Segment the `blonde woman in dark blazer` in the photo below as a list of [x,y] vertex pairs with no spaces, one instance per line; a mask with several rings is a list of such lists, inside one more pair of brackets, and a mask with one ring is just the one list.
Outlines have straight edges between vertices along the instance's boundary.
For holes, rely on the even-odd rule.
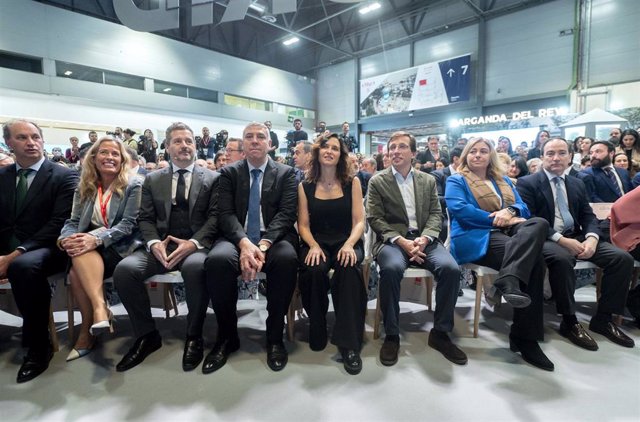
[[137,239],[137,219],[140,206],[142,179],[137,176],[128,179],[129,157],[122,142],[106,136],[94,144],[89,151],[83,163],[81,179],[74,196],[71,216],[65,223],[58,240],[59,247],[65,251],[71,260],[69,275],[70,286],[82,316],[82,322],[79,335],[74,347],[67,357],[67,361],[75,360],[88,354],[94,347],[97,333],[106,329],[113,331],[112,326],[113,315],[105,302],[103,292],[103,279],[109,277],[118,262],[141,244]]

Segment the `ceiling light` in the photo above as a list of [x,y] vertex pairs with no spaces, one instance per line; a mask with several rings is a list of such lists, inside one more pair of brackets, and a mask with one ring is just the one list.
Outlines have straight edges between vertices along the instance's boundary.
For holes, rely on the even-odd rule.
[[381,6],[379,2],[374,2],[366,5],[359,9],[359,13],[363,15],[375,10],[376,10],[382,7]]
[[65,77],[66,76],[70,76],[73,72],[69,70],[68,70],[64,72]]
[[283,41],[283,44],[286,46],[292,45],[293,44],[299,42],[299,38],[297,37],[292,37]]
[[166,88],[165,89],[164,87],[163,92],[170,92],[172,89],[168,87]]
[[265,12],[266,11],[266,7],[256,2],[255,3],[251,3],[249,6],[249,8],[254,10],[261,14]]

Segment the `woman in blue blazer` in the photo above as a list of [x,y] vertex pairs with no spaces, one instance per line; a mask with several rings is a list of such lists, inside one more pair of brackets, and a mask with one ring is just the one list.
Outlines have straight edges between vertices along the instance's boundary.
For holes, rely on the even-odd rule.
[[98,332],[105,329],[113,330],[112,325],[113,315],[105,303],[103,291],[103,279],[110,277],[116,264],[141,244],[137,228],[137,219],[140,207],[142,179],[137,176],[128,177],[129,157],[122,142],[109,137],[104,137],[94,144],[88,152],[83,162],[80,182],[74,196],[71,216],[65,223],[58,241],[58,246],[67,253],[71,260],[69,275],[70,285],[82,316],[82,323],[78,338],[73,349],[67,357],[67,361],[75,360],[87,354],[92,350]]
[[494,293],[499,292],[514,309],[513,323],[509,337],[511,351],[521,352],[524,360],[545,370],[553,370],[553,363],[544,355],[537,342],[543,338],[543,261],[541,251],[548,232],[548,222],[540,218],[530,218],[530,213],[509,178],[505,174],[492,143],[481,137],[469,142],[462,153],[458,173],[448,177],[445,198],[451,221],[451,253],[459,264],[472,263],[497,269],[499,273],[494,285]]

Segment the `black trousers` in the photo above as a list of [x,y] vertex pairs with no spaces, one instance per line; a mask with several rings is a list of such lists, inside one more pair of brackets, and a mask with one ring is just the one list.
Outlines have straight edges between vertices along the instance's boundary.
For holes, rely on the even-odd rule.
[[[601,287],[601,295],[598,301],[597,313],[608,315],[623,313],[634,265],[633,258],[630,254],[604,241],[599,241],[594,254],[588,261],[603,269],[603,275]],[[566,249],[552,241],[546,241],[543,248],[543,254],[549,273],[550,286],[555,300],[558,313],[565,315],[572,315],[576,313],[575,294],[576,277],[574,268],[577,258]]]
[[508,230],[491,232],[490,240],[486,255],[474,263],[492,268],[499,271],[498,280],[506,276],[516,277],[520,282],[520,289],[531,297],[531,304],[524,308],[513,308],[513,323],[511,327],[511,332],[514,336],[528,340],[543,340],[543,292],[544,262],[542,254],[542,248],[548,233],[548,222],[541,218],[535,217],[514,226]]
[[16,258],[8,267],[7,274],[17,306],[23,318],[23,346],[42,351],[46,350],[50,342],[48,329],[51,292],[47,277],[54,274],[65,270],[67,262],[67,255],[56,248],[42,248],[26,252]]
[[[113,274],[114,284],[129,316],[136,337],[140,337],[156,329],[150,307],[150,300],[144,282],[148,277],[169,272],[152,254],[144,249],[139,249],[119,262]],[[185,292],[188,309],[187,324],[187,337],[201,337],[208,304],[208,297],[205,284],[204,262],[207,256],[208,250],[204,249],[195,252],[185,258],[177,267],[181,272],[185,285]]]
[[[238,297],[237,278],[241,274],[239,262],[239,250],[234,244],[225,239],[219,239],[213,246],[205,262],[207,290],[218,322],[218,341],[237,338],[237,303]],[[267,252],[265,264],[261,270],[267,275],[267,307],[268,315],[266,323],[267,344],[278,344],[282,343],[285,316],[288,310],[295,286],[298,264],[296,248],[289,242],[284,240],[273,243]]]
[[[365,318],[367,303],[367,293],[364,285],[361,265],[364,255],[362,243],[358,243],[353,247],[357,257],[356,265],[344,267],[338,261],[337,256],[342,244],[332,245],[321,245],[327,260],[317,265],[307,266],[304,261],[310,248],[306,244],[302,246],[300,252],[300,269],[298,282],[302,297],[302,302],[310,320],[310,340],[320,330],[326,331],[326,315],[329,303],[327,292],[331,291],[335,314],[335,322],[331,342],[341,348],[359,351],[362,347]],[[329,279],[328,272],[334,268],[333,278]]]

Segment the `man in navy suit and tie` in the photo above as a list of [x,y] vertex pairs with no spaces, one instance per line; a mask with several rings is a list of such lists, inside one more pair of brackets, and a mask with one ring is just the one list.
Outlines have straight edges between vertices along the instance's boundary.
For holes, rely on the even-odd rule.
[[70,216],[73,195],[77,182],[77,173],[45,159],[43,152],[44,141],[41,129],[34,123],[23,120],[14,120],[3,125],[3,139],[15,154],[16,163],[0,169],[0,283],[10,282],[17,306],[23,317],[23,344],[28,350],[17,376],[17,383],[26,382],[38,376],[47,369],[53,353],[49,337],[48,327],[51,291],[46,277],[66,269],[66,255],[56,247],[56,242],[65,221]]
[[590,322],[589,329],[624,347],[634,347],[634,341],[618,328],[612,319],[612,314],[623,314],[630,280],[633,269],[633,259],[630,254],[602,240],[596,217],[591,209],[585,185],[577,178],[564,173],[571,164],[569,143],[562,138],[552,138],[541,146],[542,170],[518,180],[517,189],[533,216],[544,218],[549,222],[550,230],[542,251],[549,274],[549,281],[558,312],[563,315],[559,333],[575,344],[588,350],[598,350],[598,345],[578,321],[575,315],[576,306],[574,297],[576,277],[573,267],[578,259],[592,262],[604,270],[601,292],[596,311]]
[[[596,203],[612,203],[631,190],[632,190],[632,184],[627,170],[613,166],[612,162],[615,151],[614,145],[607,141],[596,141],[590,146],[591,166],[581,172],[583,180],[587,188],[589,196],[589,202]],[[603,240],[609,241],[610,223],[609,219],[599,220],[599,226],[602,233]]]
[[204,360],[203,373],[213,372],[224,366],[229,355],[239,349],[236,308],[238,296],[237,278],[241,275],[244,281],[254,280],[258,272],[264,272],[267,277],[267,365],[274,371],[281,371],[287,363],[288,357],[283,341],[284,319],[294,290],[298,267],[297,254],[298,236],[294,226],[297,216],[297,185],[293,168],[276,162],[269,158],[270,141],[268,128],[262,124],[254,122],[246,126],[243,132],[243,148],[246,159],[225,167],[220,171],[219,196],[219,226],[222,237],[215,243],[205,263],[208,289],[218,324],[218,334],[216,344]]

